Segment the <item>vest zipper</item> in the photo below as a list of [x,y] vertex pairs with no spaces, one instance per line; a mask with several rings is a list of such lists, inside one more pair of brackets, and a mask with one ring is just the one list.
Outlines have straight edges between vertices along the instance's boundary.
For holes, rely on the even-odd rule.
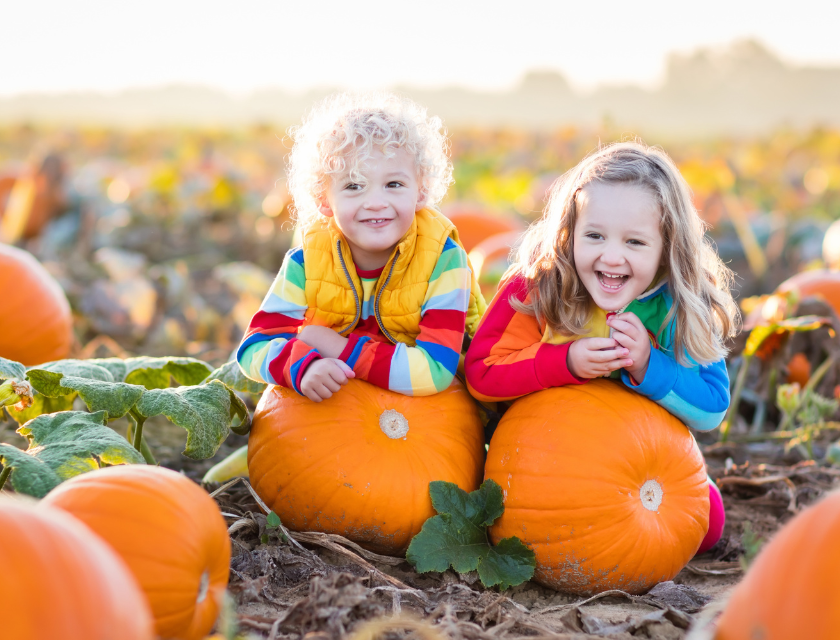
[[350,325],[345,330],[338,332],[341,336],[351,331],[356,325],[359,319],[361,311],[361,308],[359,296],[348,270],[342,253],[340,244],[341,240],[339,238],[336,245],[340,262],[353,292],[356,310],[354,319]]
[[395,344],[398,342],[385,328],[381,319],[379,308],[379,303],[382,293],[390,280],[394,268],[399,255],[399,249],[397,249],[393,259],[386,279],[377,294],[374,303],[374,314],[380,329],[388,340]]

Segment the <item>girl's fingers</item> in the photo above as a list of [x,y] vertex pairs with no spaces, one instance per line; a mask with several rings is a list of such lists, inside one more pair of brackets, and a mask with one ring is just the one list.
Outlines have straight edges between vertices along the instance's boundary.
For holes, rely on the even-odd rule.
[[585,338],[580,341],[586,340],[585,345],[588,350],[596,352],[613,349],[617,346],[616,340],[612,338]]

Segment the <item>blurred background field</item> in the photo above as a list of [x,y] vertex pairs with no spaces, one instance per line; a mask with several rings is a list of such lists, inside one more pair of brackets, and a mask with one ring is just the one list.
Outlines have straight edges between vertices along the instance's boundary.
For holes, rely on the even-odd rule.
[[[284,127],[131,129],[17,124],[0,127],[0,226],[6,238],[36,254],[65,288],[74,310],[79,356],[137,353],[197,356],[216,364],[226,361],[277,270],[294,237],[284,170],[290,143]],[[793,273],[819,263],[824,230],[840,215],[840,128],[803,129],[779,129],[763,135],[705,137],[693,140],[644,137],[646,142],[663,146],[679,165],[694,191],[696,203],[722,256],[735,272],[739,299],[768,292]],[[630,134],[606,124],[599,128],[566,127],[543,131],[514,128],[458,128],[449,131],[456,178],[442,208],[460,222],[468,250],[492,230],[462,217],[475,212],[501,225],[496,231],[521,230],[541,213],[546,191],[554,180],[600,143],[629,138]],[[491,298],[517,231],[473,252],[486,296]]]

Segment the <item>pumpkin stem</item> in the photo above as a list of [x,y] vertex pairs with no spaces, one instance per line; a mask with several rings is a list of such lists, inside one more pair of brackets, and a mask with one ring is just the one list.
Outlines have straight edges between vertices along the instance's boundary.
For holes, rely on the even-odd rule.
[[209,590],[210,578],[209,570],[205,569],[201,576],[200,581],[199,590],[196,602],[199,603],[203,602],[206,598],[208,594]]
[[126,438],[131,442],[135,449],[142,454],[147,464],[154,465],[158,465],[146,441],[142,436],[143,426],[145,422],[146,418],[132,408],[127,415],[132,424],[129,427]]
[[29,382],[24,380],[7,379],[0,384],[0,407],[13,405],[16,410],[22,410],[30,406],[33,400],[33,391]]
[[657,511],[662,501],[663,495],[663,491],[660,483],[652,479],[646,481],[640,488],[639,496],[642,504],[647,510],[653,511]]
[[392,439],[404,438],[409,430],[409,425],[407,420],[403,414],[398,411],[391,409],[387,409],[381,414],[379,420],[379,425],[384,434]]
[[3,469],[0,473],[0,490],[2,490],[4,485],[12,470],[12,467],[7,465]]

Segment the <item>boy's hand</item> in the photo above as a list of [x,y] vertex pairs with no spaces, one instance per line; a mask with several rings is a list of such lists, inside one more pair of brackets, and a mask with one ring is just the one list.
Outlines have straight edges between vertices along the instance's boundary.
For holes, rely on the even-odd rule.
[[613,338],[582,338],[572,342],[567,354],[567,365],[571,373],[578,378],[590,379],[603,376],[621,368],[626,367],[633,362],[627,358],[629,351],[620,345]]
[[636,383],[640,383],[644,380],[650,358],[651,347],[647,330],[637,316],[631,312],[626,312],[609,317],[606,324],[613,329],[613,337],[617,343],[628,350],[631,364],[624,367]]
[[300,384],[301,390],[306,397],[315,402],[330,398],[336,392],[340,390],[341,386],[346,385],[349,379],[355,377],[353,370],[343,361],[331,358],[323,358],[315,361],[307,367]]
[[306,325],[299,333],[297,338],[309,345],[317,349],[323,358],[338,358],[341,354],[347,344],[348,339],[341,336],[335,331],[327,327],[314,325]]

